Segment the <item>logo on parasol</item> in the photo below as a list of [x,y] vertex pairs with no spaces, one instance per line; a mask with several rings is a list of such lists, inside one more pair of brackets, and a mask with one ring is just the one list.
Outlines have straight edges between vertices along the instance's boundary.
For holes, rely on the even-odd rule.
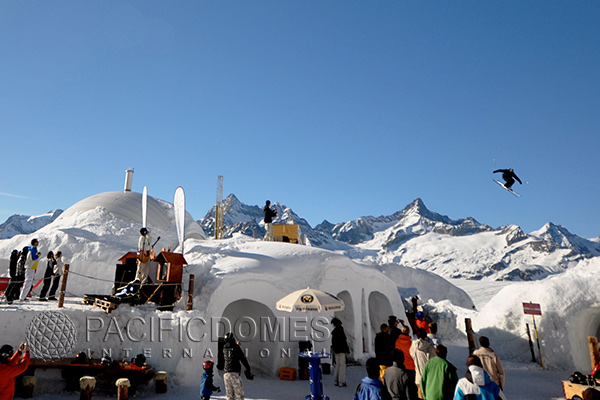
[[301,297],[301,302],[306,304],[308,303],[312,303],[314,299],[314,297],[313,296],[309,294],[306,294]]

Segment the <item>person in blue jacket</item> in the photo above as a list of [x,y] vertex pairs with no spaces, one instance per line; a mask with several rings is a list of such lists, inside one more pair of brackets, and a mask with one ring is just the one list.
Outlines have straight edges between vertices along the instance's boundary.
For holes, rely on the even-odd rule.
[[390,400],[391,398],[386,388],[381,381],[379,377],[380,370],[379,361],[375,358],[369,358],[366,363],[367,377],[364,377],[358,385],[355,393],[354,400]]
[[483,368],[481,361],[478,356],[472,355],[467,358],[467,365],[468,369],[464,378],[460,379],[455,390],[454,400],[497,400],[501,399],[506,400],[506,398],[498,385],[492,381],[488,373]]
[[214,375],[213,371],[214,365],[214,360],[208,360],[203,363],[203,367],[204,371],[201,379],[200,388],[200,392],[201,400],[209,400],[213,392],[221,393],[220,387],[214,386],[213,379]]

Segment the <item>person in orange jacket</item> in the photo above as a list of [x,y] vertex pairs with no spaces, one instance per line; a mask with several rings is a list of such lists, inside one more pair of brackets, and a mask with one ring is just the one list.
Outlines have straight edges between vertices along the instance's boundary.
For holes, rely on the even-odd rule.
[[0,400],[13,400],[15,389],[15,377],[23,373],[28,368],[30,360],[29,347],[26,343],[21,343],[17,352],[13,354],[13,350],[12,346],[5,344],[0,349]]
[[414,393],[414,398],[417,398],[417,387],[415,382],[416,376],[415,364],[413,359],[410,353],[410,349],[412,342],[410,335],[410,329],[406,326],[401,327],[401,333],[398,337],[395,343],[395,348],[402,351],[404,355],[404,364],[408,378],[408,384],[410,385],[410,389],[411,393]]

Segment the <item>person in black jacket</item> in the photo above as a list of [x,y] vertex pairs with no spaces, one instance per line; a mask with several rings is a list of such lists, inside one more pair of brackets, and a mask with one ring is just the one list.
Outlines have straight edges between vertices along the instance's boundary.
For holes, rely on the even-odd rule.
[[499,169],[492,172],[495,173],[502,172],[502,178],[505,182],[504,186],[508,189],[510,190],[515,181],[515,179],[521,184],[523,183],[522,182],[516,174],[515,174],[513,169],[509,169]]
[[334,354],[335,360],[334,376],[335,386],[346,387],[346,357],[349,352],[349,347],[347,343],[347,339],[340,319],[334,317],[331,321],[331,324],[335,327],[331,334],[332,343],[331,347]]
[[40,296],[39,297],[39,301],[48,301],[46,295],[51,286],[52,277],[54,273],[54,268],[57,263],[53,252],[49,251],[47,254],[47,265],[44,276],[43,285]]
[[241,371],[241,365],[243,365],[245,369],[245,374],[248,379],[253,379],[253,375],[251,369],[242,349],[236,341],[233,333],[230,332],[225,335],[225,342],[223,346],[224,374],[223,378],[227,397],[228,400],[244,400],[244,393],[242,380],[240,375]]
[[380,332],[375,335],[374,348],[375,346],[375,356],[379,363],[380,367],[380,376],[382,380],[385,371],[387,367],[392,365],[392,351],[393,345],[391,336],[388,332],[389,328],[387,324],[382,324],[380,327]]
[[10,282],[6,290],[5,295],[6,300],[8,304],[12,304],[12,302],[18,298],[20,292],[19,288],[20,288],[17,277],[17,265],[19,258],[19,251],[15,249],[11,252],[9,264],[9,268]]
[[401,329],[397,327],[400,321],[395,315],[390,315],[388,318],[388,328],[389,326],[388,333],[391,338],[391,342],[390,353],[395,347],[395,345],[396,341],[400,335],[401,333]]
[[264,240],[272,241],[274,240],[272,223],[274,218],[277,216],[277,210],[271,207],[271,203],[268,199],[264,208],[263,207],[264,216],[264,220],[266,232]]

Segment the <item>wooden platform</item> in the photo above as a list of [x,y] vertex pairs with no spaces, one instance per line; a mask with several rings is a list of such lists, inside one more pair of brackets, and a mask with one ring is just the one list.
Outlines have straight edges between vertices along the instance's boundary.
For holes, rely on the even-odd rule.
[[592,386],[572,383],[569,381],[562,381],[563,392],[566,400],[570,400],[576,395],[583,398],[583,393],[586,389],[591,388],[598,390],[600,389],[600,386]]

